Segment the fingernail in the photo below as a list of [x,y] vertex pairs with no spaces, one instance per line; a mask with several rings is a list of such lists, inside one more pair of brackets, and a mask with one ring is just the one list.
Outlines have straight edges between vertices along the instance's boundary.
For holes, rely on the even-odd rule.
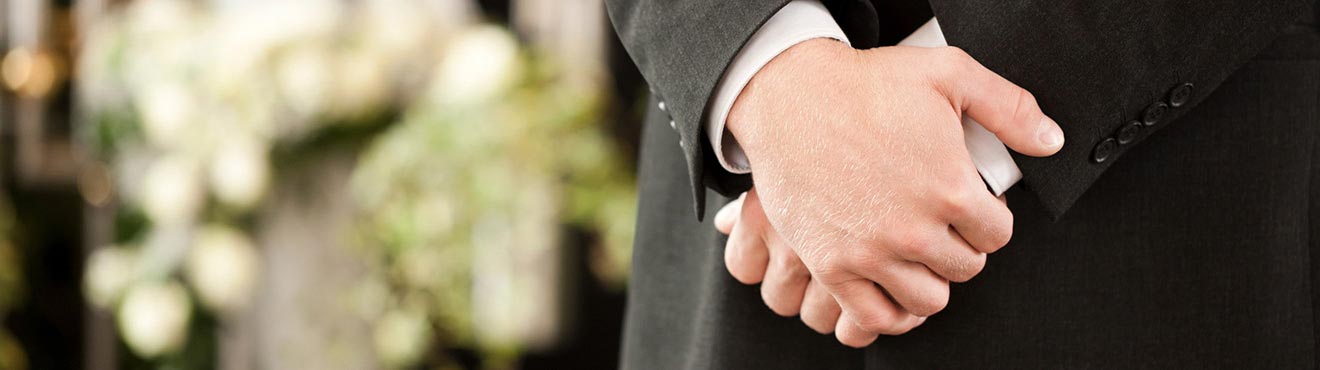
[[1060,149],[1064,142],[1064,134],[1055,122],[1048,117],[1044,117],[1041,121],[1039,131],[1039,137],[1038,138],[1042,145],[1049,149]]

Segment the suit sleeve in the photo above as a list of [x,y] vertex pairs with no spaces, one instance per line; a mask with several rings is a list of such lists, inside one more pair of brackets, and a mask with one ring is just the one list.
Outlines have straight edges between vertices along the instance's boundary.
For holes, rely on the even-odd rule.
[[652,95],[663,107],[679,134],[688,166],[698,218],[704,213],[705,187],[724,193],[731,193],[751,186],[747,176],[711,172],[724,172],[713,157],[713,151],[704,136],[702,124],[706,119],[706,107],[724,71],[742,46],[764,22],[791,0],[606,0],[607,11],[624,47],[651,88]]
[[[703,218],[706,187],[725,195],[737,194],[751,188],[750,175],[729,173],[720,165],[708,140],[704,140],[703,122],[707,122],[707,107],[723,74],[742,47],[761,26],[791,0],[606,0],[607,13],[624,47],[650,86],[652,95],[665,108],[655,107],[668,115],[679,134],[688,167],[697,219]],[[870,0],[822,0],[831,15],[857,48],[875,47],[881,40],[877,12]]]
[[1108,167],[1151,134],[1165,128],[1212,93],[1228,77],[1282,34],[1283,28],[1295,22],[1310,0],[1210,0],[1086,1],[1035,0],[1008,2],[993,0],[931,0],[931,4],[950,44],[962,48],[985,66],[1034,93],[1044,112],[1060,123],[1068,140],[1063,149],[1051,158],[1036,158],[1013,154],[1024,175],[1024,181],[1054,216],[1060,218]]

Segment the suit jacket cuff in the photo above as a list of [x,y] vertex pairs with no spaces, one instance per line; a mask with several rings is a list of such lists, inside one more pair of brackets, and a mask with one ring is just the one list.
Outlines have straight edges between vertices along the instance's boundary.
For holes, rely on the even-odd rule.
[[724,169],[734,174],[746,174],[751,172],[749,161],[734,137],[726,132],[725,123],[735,101],[747,84],[757,72],[782,52],[799,43],[816,38],[830,38],[849,43],[847,37],[819,0],[795,0],[782,8],[757,31],[737,54],[716,88],[716,93],[709,106],[709,119],[705,124],[706,132],[719,163]]

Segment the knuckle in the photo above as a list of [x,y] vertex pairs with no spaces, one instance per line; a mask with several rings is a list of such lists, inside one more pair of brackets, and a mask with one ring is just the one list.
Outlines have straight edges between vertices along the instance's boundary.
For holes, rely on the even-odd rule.
[[1015,87],[1016,95],[1014,99],[1011,116],[1006,118],[1011,119],[1021,129],[1034,131],[1039,121],[1038,115],[1040,110],[1033,94],[1020,87]]
[[974,246],[976,249],[986,253],[994,253],[1008,244],[1011,240],[1013,233],[1013,224],[1014,222],[1012,212],[1000,212],[992,218],[988,217],[984,223],[983,240],[980,244]]
[[740,266],[744,260],[745,254],[742,249],[746,247],[734,239],[729,239],[725,246],[724,261],[726,265],[732,270],[736,266]]
[[800,306],[793,304],[782,298],[785,295],[778,288],[767,285],[762,285],[761,289],[761,293],[763,301],[770,309],[778,315],[785,317],[791,317],[797,315],[800,308]]
[[897,250],[900,255],[912,260],[926,260],[929,256],[933,255],[937,247],[935,242],[928,236],[915,233],[911,233],[900,238],[896,246]]
[[1000,249],[1007,245],[1011,241],[1013,224],[1012,216],[1011,215],[1006,218],[1004,225],[992,226],[988,232],[991,245],[990,250],[986,253],[991,253]]
[[880,332],[879,334],[888,335],[899,335],[904,334],[910,331],[916,327],[916,325],[912,325],[897,325],[884,332]]
[[973,211],[971,205],[974,198],[975,194],[964,186],[950,187],[950,189],[957,189],[946,192],[940,199],[940,209],[949,219],[963,219],[971,215]]
[[848,266],[852,266],[858,270],[867,271],[883,264],[886,255],[880,250],[872,246],[860,248],[855,248],[848,252],[848,256],[847,261],[840,261],[835,264],[841,267]]
[[750,285],[760,282],[765,271],[765,265],[757,266],[756,262],[749,259],[741,253],[731,249],[727,249],[725,255],[725,266],[731,276],[741,283]]
[[971,58],[961,48],[950,46],[930,49],[933,61],[927,69],[931,72],[931,76],[937,80],[947,80],[963,73],[969,68],[967,63]]
[[859,349],[863,348],[867,346],[874,341],[874,338],[869,338],[865,337],[841,335],[837,337],[840,343],[852,348]]
[[783,271],[787,269],[792,267],[793,263],[793,259],[785,253],[771,253],[770,257],[770,261],[776,269]]
[[892,315],[881,312],[878,310],[870,310],[863,312],[859,312],[854,320],[857,327],[865,331],[879,333],[892,330],[897,319]]
[[954,269],[953,276],[949,277],[951,281],[960,283],[969,281],[981,272],[984,268],[986,264],[987,258],[986,254],[982,253],[977,253],[974,257],[967,259]]
[[784,251],[776,251],[779,253],[772,253],[771,260],[777,272],[784,274],[784,278],[792,279],[808,276],[808,273],[805,267],[797,256],[790,252]]
[[834,323],[830,323],[827,318],[822,315],[824,314],[809,310],[805,307],[803,307],[801,315],[801,320],[803,323],[814,331],[820,334],[830,334],[834,329]]
[[810,267],[809,271],[812,280],[817,281],[832,291],[843,288],[846,284],[858,279],[861,273],[875,269],[883,260],[884,253],[875,247],[868,247],[846,248],[842,251],[821,258],[820,263]]
[[938,49],[942,57],[947,63],[950,66],[960,70],[969,66],[973,60],[970,55],[960,48],[955,46],[948,46]]
[[943,310],[947,305],[949,298],[949,294],[947,285],[939,289],[929,291],[927,295],[920,297],[912,302],[912,307],[906,307],[911,314],[924,317],[933,315]]
[[739,267],[735,267],[735,265],[730,265],[728,269],[731,275],[738,281],[743,284],[748,285],[756,284],[762,281],[762,276],[757,274],[749,268]]
[[818,267],[812,276],[814,281],[818,281],[827,288],[836,288],[851,278],[851,274],[839,264],[835,263],[825,263]]
[[1032,112],[1038,110],[1036,100],[1033,94],[1025,89],[1019,87],[1016,89],[1017,93],[1015,104],[1015,118],[1019,118],[1023,124],[1033,125],[1037,122],[1024,122]]

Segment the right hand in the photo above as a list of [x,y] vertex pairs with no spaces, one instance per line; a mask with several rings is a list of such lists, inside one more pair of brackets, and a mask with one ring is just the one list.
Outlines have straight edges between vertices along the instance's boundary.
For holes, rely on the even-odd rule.
[[960,121],[963,113],[978,121],[1014,151],[1033,156],[1050,156],[1063,146],[1062,130],[1042,113],[1030,93],[997,76],[957,48],[888,47],[859,51],[826,38],[801,43],[780,54],[755,75],[736,101],[726,125],[746,152],[767,220],[820,284],[835,298],[842,309],[841,320],[852,320],[855,330],[836,330],[839,342],[856,347],[866,346],[880,334],[902,334],[944,308],[949,298],[948,282],[965,282],[983,269],[987,255],[1006,245],[1012,233],[1012,213],[986,189],[965,148]]

